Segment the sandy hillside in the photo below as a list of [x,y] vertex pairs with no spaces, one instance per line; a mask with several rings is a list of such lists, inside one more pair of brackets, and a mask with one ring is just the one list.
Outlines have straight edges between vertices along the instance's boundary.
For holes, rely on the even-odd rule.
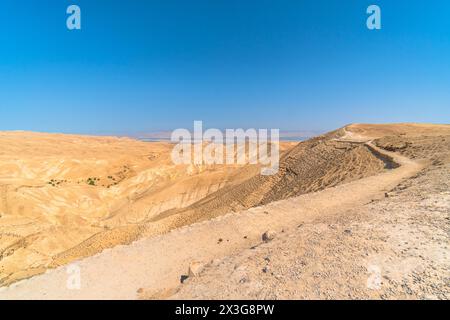
[[[352,125],[297,145],[283,153],[280,174],[272,177],[250,175],[241,180],[237,179],[187,205],[163,210],[135,225],[140,237],[147,237],[128,246],[121,246],[98,253],[121,242],[105,241],[135,234],[127,228],[118,228],[99,233],[100,237],[92,237],[53,257],[53,266],[64,265],[80,257],[96,255],[77,262],[84,280],[81,291],[65,290],[66,270],[62,267],[0,291],[0,298],[120,298],[124,299],[147,298],[336,298],[448,298],[449,245],[448,232],[449,203],[450,127],[412,124],[390,125],[359,125]],[[180,285],[180,277],[187,275],[188,267],[197,261],[203,270]],[[260,235],[268,229],[276,233],[274,240],[262,244]],[[376,288],[366,286],[369,277]]]
[[[278,174],[271,176],[263,176],[245,168],[236,172],[233,182],[216,189],[211,189],[209,194],[205,194],[185,206],[167,208],[133,225],[117,228],[107,232],[100,233],[53,257],[53,266],[63,265],[83,257],[91,256],[115,245],[119,244],[128,243],[141,237],[151,237],[163,234],[181,227],[223,215],[229,212],[236,212],[294,196],[320,190],[376,174],[388,169],[394,165],[388,158],[381,156],[366,145],[336,139],[344,133],[336,131],[294,145],[282,154],[280,160],[280,168]],[[176,185],[186,192],[186,186]],[[130,215],[127,211],[123,211],[124,216]],[[167,190],[163,190],[163,194],[167,194]]]
[[[117,245],[131,243],[142,236],[141,224],[170,209],[185,207],[226,186],[239,183],[259,172],[258,166],[201,166],[173,165],[170,156],[173,145],[166,143],[146,143],[126,138],[81,136],[24,132],[0,132],[0,286],[40,273],[61,263],[88,256]],[[291,147],[293,143],[282,143],[281,151]],[[83,248],[75,253],[67,254],[72,248],[79,248]]]

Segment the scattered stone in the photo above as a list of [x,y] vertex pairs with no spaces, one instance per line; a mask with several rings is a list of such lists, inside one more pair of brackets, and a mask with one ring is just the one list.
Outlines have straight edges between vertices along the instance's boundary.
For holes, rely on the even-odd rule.
[[265,266],[262,270],[264,273],[268,273],[270,271],[270,267],[269,266]]
[[262,236],[262,240],[265,242],[268,242],[274,239],[276,235],[276,232],[271,230],[267,230],[269,231],[264,232]]
[[182,284],[190,277],[187,275],[181,275],[180,279],[180,283],[182,283]]
[[191,277],[197,277],[203,270],[205,266],[205,264],[201,262],[193,262],[189,265],[188,276]]
[[244,277],[240,279],[239,282],[240,283],[242,284],[248,282],[249,281],[248,277]]
[[389,197],[389,194],[387,193],[384,194],[386,199],[387,198]]
[[217,243],[219,244],[219,243],[223,242],[223,239],[221,238],[219,238]]
[[343,233],[350,234],[352,233],[351,230],[347,229],[343,231],[345,232]]
[[217,259],[213,259],[211,262],[212,267],[213,266],[217,266],[221,263],[221,259],[215,258]]
[[268,211],[264,211],[264,214],[269,214],[269,212]]

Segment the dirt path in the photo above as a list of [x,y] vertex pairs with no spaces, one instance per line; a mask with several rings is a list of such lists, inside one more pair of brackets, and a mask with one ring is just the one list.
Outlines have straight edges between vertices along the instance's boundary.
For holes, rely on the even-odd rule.
[[445,164],[432,164],[388,192],[386,197],[347,211],[343,214],[319,218],[312,223],[306,223],[293,230],[277,235],[272,241],[227,257],[206,266],[198,276],[190,278],[169,295],[170,299],[363,299],[450,299],[450,239],[450,161]]
[[424,163],[416,162],[397,154],[380,149],[367,141],[369,147],[387,157],[391,157],[400,167],[383,173],[319,192],[272,203],[265,206],[227,215],[208,221],[181,228],[157,237],[138,241],[128,246],[121,246],[107,250],[97,255],[74,263],[80,269],[81,288],[77,290],[69,290],[66,285],[70,275],[66,267],[61,267],[30,279],[16,283],[9,287],[0,289],[0,299],[138,299],[143,287],[146,296],[164,297],[179,285],[181,276],[186,274],[190,263],[194,261],[209,262],[214,259],[235,254],[261,243],[261,234],[269,229],[280,233],[295,229],[298,225],[312,222],[330,216],[337,216],[349,210],[383,197],[384,193],[392,189],[402,181],[414,175],[423,168]]

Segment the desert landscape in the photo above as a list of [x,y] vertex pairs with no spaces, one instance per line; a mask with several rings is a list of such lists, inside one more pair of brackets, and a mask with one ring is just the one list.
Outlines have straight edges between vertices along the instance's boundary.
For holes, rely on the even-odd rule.
[[[261,176],[259,165],[173,165],[170,155],[173,145],[167,142],[145,142],[127,138],[86,136],[24,132],[0,132],[0,299],[342,299],[448,299],[450,295],[450,125],[406,124],[353,124],[302,142],[281,142],[280,171],[274,176]],[[80,267],[82,283],[80,290],[68,290],[66,268],[72,263]]]

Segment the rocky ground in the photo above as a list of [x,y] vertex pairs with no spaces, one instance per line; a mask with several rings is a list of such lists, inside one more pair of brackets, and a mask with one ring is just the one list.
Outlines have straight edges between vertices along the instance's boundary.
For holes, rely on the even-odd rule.
[[178,299],[389,299],[450,299],[450,187],[449,136],[443,137],[419,137],[407,139],[399,137],[381,139],[378,144],[411,157],[429,159],[428,165],[420,172],[386,193],[383,199],[375,200],[337,216],[319,218],[312,223],[300,225],[293,231],[277,234],[273,240],[207,265],[199,275],[188,279],[171,298]]

